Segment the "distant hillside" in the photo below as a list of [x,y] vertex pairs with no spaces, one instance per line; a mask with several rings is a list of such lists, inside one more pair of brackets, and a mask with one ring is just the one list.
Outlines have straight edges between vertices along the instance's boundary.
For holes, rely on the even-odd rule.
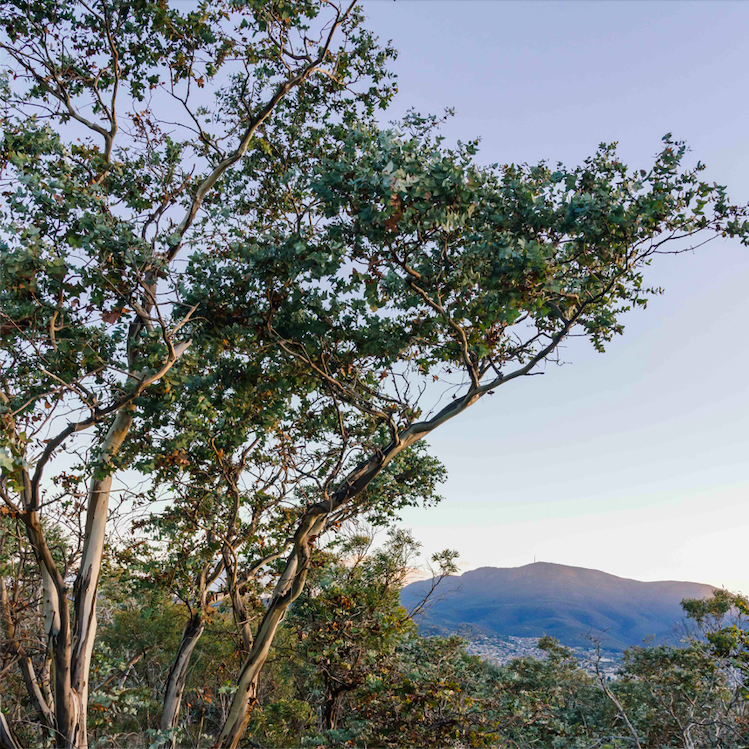
[[[466,625],[473,633],[536,638],[548,633],[570,647],[584,644],[584,634],[600,635],[605,629],[602,642],[606,648],[616,649],[642,644],[643,639],[653,635],[655,644],[666,641],[674,633],[674,625],[684,617],[679,603],[685,598],[701,598],[710,596],[715,588],[710,585],[686,582],[643,582],[622,578],[595,570],[541,562],[517,568],[484,567],[442,581],[436,595],[438,599],[418,621],[422,631],[434,633],[455,632]],[[430,586],[430,581],[418,581],[407,586],[402,593],[402,604],[409,610],[422,598]]]

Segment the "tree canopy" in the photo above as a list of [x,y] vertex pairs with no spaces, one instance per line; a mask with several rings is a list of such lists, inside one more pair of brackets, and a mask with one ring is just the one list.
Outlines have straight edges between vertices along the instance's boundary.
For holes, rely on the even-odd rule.
[[[419,441],[503,385],[540,371],[569,336],[583,335],[599,350],[622,330],[621,315],[657,291],[648,287],[642,270],[668,243],[679,251],[724,234],[747,240],[746,208],[731,205],[723,187],[701,181],[702,166],[685,167],[686,146],[667,135],[651,169],[631,172],[606,143],[580,167],[481,164],[475,142],[446,147],[436,118],[413,113],[387,129],[377,119],[396,89],[386,65],[395,53],[365,29],[362,9],[322,0],[207,2],[189,8],[142,1],[55,2],[19,0],[2,8],[2,196],[0,312],[3,524],[26,533],[23,573],[36,576],[43,617],[29,617],[3,597],[9,632],[34,627],[42,652],[29,652],[9,633],[44,735],[61,747],[86,747],[90,673],[96,638],[96,602],[105,560],[116,557],[140,581],[161,582],[190,612],[165,688],[161,738],[173,743],[190,657],[218,601],[230,600],[244,658],[215,746],[237,747],[258,696],[259,678],[286,610],[302,593],[319,536],[362,514],[386,524],[407,504],[435,501],[444,470]],[[115,540],[112,510],[146,513]]]

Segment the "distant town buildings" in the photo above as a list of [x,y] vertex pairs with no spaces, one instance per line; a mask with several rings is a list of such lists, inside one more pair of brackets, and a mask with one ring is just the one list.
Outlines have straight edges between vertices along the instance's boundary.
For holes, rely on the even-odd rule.
[[[467,650],[470,654],[478,656],[485,660],[503,665],[513,660],[526,657],[541,660],[545,659],[547,653],[537,647],[538,637],[501,636],[470,633],[461,630],[460,634],[468,641]],[[617,679],[620,667],[620,654],[615,651],[602,651],[598,664],[600,672],[609,680]],[[581,668],[590,673],[595,674],[594,663],[597,657],[595,647],[570,647]]]

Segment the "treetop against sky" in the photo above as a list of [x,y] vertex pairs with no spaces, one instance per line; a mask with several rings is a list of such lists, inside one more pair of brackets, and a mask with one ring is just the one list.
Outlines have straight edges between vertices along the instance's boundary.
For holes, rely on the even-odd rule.
[[[598,568],[626,577],[695,580],[747,591],[749,584],[740,551],[747,528],[746,424],[749,414],[744,378],[748,355],[736,341],[749,308],[744,288],[749,271],[749,255],[738,243],[725,240],[671,263],[666,257],[647,268],[646,279],[666,292],[650,301],[648,311],[625,315],[626,334],[615,339],[601,357],[583,342],[570,342],[563,350],[564,367],[548,369],[543,383],[525,382],[508,398],[493,401],[489,418],[470,412],[449,430],[430,439],[449,471],[444,503],[428,511],[408,511],[404,519],[431,551],[450,545],[460,549],[464,570],[486,565],[515,566],[541,560]],[[448,105],[456,110],[441,129],[450,141],[480,137],[480,162],[581,162],[603,140],[616,143],[623,161],[633,167],[643,167],[667,131],[688,142],[690,163],[705,162],[707,179],[728,185],[734,201],[749,201],[749,141],[743,124],[747,119],[745,67],[749,49],[744,33],[749,11],[743,3],[588,3],[584,2],[424,3],[367,3],[368,25],[400,51],[392,66],[398,75],[399,91],[389,110],[395,118],[410,108],[438,112]]]
[[[649,271],[652,261],[678,263],[685,253],[731,238],[738,247],[749,240],[747,213],[669,131],[657,140],[657,153],[628,167],[614,142],[600,141],[573,167],[553,160],[487,163],[476,140],[445,140],[440,118],[411,109],[387,127],[380,122],[396,94],[392,47],[377,40],[357,6],[307,2],[155,6],[148,3],[9,4],[3,12],[3,126],[2,444],[4,520],[24,532],[45,598],[39,636],[53,668],[38,673],[30,654],[18,654],[41,725],[61,746],[84,747],[99,584],[112,564],[183,601],[190,612],[165,690],[161,729],[173,744],[190,657],[218,600],[230,602],[246,655],[215,747],[237,747],[257,698],[260,676],[286,610],[302,594],[318,539],[355,517],[386,525],[410,507],[433,504],[444,475],[439,440],[468,414],[478,413],[482,430],[462,441],[481,445],[482,432],[518,441],[539,414],[525,402],[523,426],[508,430],[492,403],[516,403],[559,373],[557,366],[586,349],[602,353],[624,332],[624,318],[661,294]],[[162,500],[137,527],[129,548],[107,544],[114,475],[127,470],[147,478],[139,503]],[[245,603],[265,580],[273,585],[267,606],[253,626]],[[493,503],[501,509],[504,472],[494,457]],[[481,524],[487,516],[448,488],[448,497]],[[565,444],[563,427],[540,441],[540,447]],[[489,549],[508,531],[494,525]],[[582,453],[582,471],[594,459]]]

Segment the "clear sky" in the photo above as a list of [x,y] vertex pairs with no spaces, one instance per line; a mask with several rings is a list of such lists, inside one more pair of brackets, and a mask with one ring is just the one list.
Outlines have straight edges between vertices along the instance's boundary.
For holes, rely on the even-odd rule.
[[[648,278],[667,293],[626,318],[626,331],[601,356],[578,340],[564,351],[567,365],[507,387],[439,430],[429,442],[450,471],[440,507],[404,513],[404,520],[429,553],[448,546],[460,551],[462,568],[523,565],[537,560],[588,567],[642,580],[675,579],[709,583],[749,593],[749,407],[747,326],[749,321],[749,249],[721,239],[694,254],[657,259]],[[488,163],[562,161],[572,166],[593,153],[598,143],[617,141],[625,164],[646,167],[667,131],[688,142],[695,158],[707,163],[707,178],[727,185],[733,201],[749,202],[749,3],[693,2],[489,2],[409,0],[364,0],[369,26],[398,49],[399,94],[390,115],[397,118],[412,106],[424,113],[455,106],[456,114],[444,130],[449,139],[482,137],[480,159]]]

